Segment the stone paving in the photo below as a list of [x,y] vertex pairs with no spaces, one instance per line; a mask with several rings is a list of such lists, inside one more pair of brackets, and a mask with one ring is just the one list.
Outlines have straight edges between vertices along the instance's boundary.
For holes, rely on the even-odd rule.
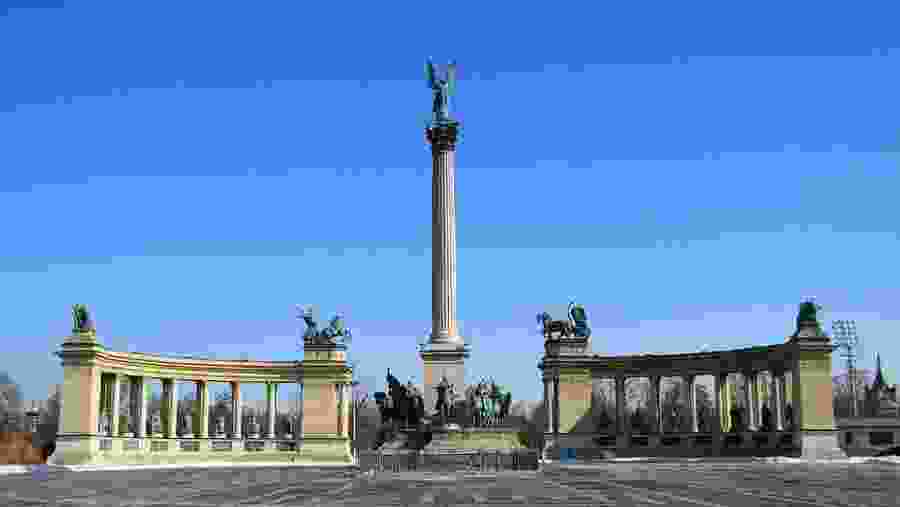
[[351,470],[282,468],[236,469],[201,469],[197,468],[124,471],[86,471],[50,470],[44,478],[25,474],[0,476],[0,506],[139,506],[230,507],[278,506],[514,505],[623,506],[712,507],[757,506],[879,507],[896,506],[900,490],[900,468],[890,463],[854,463],[696,462],[626,462],[550,467],[538,472],[464,473],[415,472],[360,474]]

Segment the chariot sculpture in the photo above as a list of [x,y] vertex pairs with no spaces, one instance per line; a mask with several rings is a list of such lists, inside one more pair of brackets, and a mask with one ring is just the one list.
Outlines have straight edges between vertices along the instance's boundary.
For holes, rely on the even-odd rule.
[[320,330],[318,325],[314,319],[312,307],[307,307],[303,308],[298,306],[298,310],[300,310],[300,316],[304,321],[306,328],[303,336],[304,344],[323,345],[333,345],[339,343],[348,343],[352,338],[350,329],[345,327],[342,314],[338,313],[329,320],[328,326]]

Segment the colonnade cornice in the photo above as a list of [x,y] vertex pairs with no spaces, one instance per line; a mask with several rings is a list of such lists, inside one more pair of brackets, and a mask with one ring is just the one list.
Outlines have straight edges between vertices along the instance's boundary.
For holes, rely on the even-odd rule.
[[599,355],[573,355],[545,356],[537,367],[544,371],[545,378],[553,375],[556,370],[573,369],[583,369],[590,370],[593,377],[639,376],[644,377],[675,377],[768,371],[782,372],[798,352],[828,350],[832,348],[828,343],[788,343],[722,351],[661,354],[648,354],[613,356]]
[[347,383],[352,379],[352,369],[342,361],[284,361],[232,360],[183,356],[167,356],[149,353],[110,351],[100,346],[87,345],[64,348],[57,353],[64,365],[81,365],[97,367],[101,372],[128,376],[173,379],[177,381],[233,382],[246,383],[294,383],[298,381]]

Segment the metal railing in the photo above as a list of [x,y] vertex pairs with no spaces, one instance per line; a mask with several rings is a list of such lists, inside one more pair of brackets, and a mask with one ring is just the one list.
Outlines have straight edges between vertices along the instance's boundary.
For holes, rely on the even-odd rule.
[[439,453],[431,453],[419,451],[405,450],[403,451],[358,451],[358,462],[360,471],[393,472],[442,470],[483,472],[517,470],[539,470],[541,454],[539,450],[513,450],[509,451],[477,450],[443,451]]

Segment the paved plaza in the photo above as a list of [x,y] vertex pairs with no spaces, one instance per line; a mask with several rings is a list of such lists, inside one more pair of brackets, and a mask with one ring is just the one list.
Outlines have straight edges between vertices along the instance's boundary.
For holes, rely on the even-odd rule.
[[52,470],[43,478],[27,474],[0,476],[0,504],[11,506],[255,506],[270,505],[287,506],[508,505],[675,506],[704,507],[757,506],[895,506],[900,489],[898,465],[888,463],[838,463],[834,464],[735,462],[627,462],[550,467],[542,471],[457,474],[422,471],[369,475],[345,469],[272,468],[214,469],[201,468],[117,471],[84,471]]

